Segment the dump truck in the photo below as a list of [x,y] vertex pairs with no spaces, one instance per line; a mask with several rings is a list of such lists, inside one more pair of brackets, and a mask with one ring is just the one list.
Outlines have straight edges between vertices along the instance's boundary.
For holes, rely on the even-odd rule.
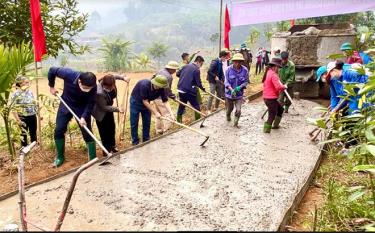
[[309,25],[295,25],[285,32],[276,33],[271,39],[271,51],[276,47],[289,52],[289,59],[295,63],[296,67],[296,81],[294,89],[294,93],[298,92],[301,98],[329,98],[329,88],[327,84],[322,82],[316,82],[316,71],[320,66],[325,65],[332,60],[327,58],[328,55],[341,53],[340,48],[341,44],[345,42],[353,43],[356,36],[356,29],[350,24],[311,24]]

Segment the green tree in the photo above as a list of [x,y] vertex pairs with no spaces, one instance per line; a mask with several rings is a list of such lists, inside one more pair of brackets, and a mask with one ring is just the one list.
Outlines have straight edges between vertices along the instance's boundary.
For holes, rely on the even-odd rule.
[[270,41],[273,35],[272,28],[271,24],[267,24],[263,33],[264,33],[264,35],[268,42]]
[[11,47],[6,47],[0,44],[0,114],[4,121],[9,151],[12,161],[15,157],[15,151],[13,146],[13,142],[11,132],[11,128],[9,115],[14,106],[13,102],[9,100],[11,88],[14,83],[16,77],[20,74],[25,73],[27,66],[33,62],[33,52],[29,43],[23,43],[23,42],[19,45],[15,45]]
[[151,61],[150,57],[145,54],[146,53],[142,53],[138,55],[136,59],[136,63],[143,69],[146,70],[150,64],[151,62]]
[[254,27],[253,26],[250,30],[250,33],[248,37],[247,36],[245,43],[246,41],[247,46],[251,48],[252,47],[256,44],[259,39],[260,35],[260,33],[258,29]]
[[155,59],[157,60],[158,68],[160,68],[160,66],[161,58],[166,56],[166,53],[169,47],[166,45],[160,42],[154,42],[148,49],[148,53]]
[[130,41],[125,41],[119,38],[117,38],[113,40],[103,39],[103,43],[101,48],[99,50],[103,52],[105,61],[105,68],[109,71],[125,71],[130,65],[131,55],[132,55],[130,47],[134,42]]
[[[81,54],[88,50],[88,46],[80,45],[76,42],[76,38],[79,33],[85,29],[88,16],[87,14],[81,14],[77,9],[78,0],[41,0],[42,19],[46,36],[47,53],[53,57],[57,57],[60,50],[66,50],[73,54]],[[16,0],[12,1],[8,0],[0,1],[0,42],[10,47],[14,45],[21,44],[22,41],[30,42],[32,41],[30,17],[30,13],[29,0]]]

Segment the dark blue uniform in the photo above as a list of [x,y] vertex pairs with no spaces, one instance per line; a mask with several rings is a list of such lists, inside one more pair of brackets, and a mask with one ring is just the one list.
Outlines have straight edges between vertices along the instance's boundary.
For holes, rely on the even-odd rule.
[[[95,104],[95,99],[97,90],[96,86],[88,92],[83,92],[80,88],[78,82],[78,78],[81,73],[68,68],[56,67],[51,67],[48,74],[49,87],[54,87],[56,76],[64,80],[64,87],[63,92],[61,97],[74,112],[79,118],[83,117],[87,123],[87,127],[91,130],[91,113]],[[55,139],[63,139],[69,122],[73,116],[69,111],[64,105],[65,104],[60,103],[56,119]],[[94,141],[88,133],[81,127],[81,131],[84,138],[85,142],[92,142]]]
[[[180,78],[179,79],[178,86],[177,86],[179,94],[180,102],[181,100],[184,104],[185,103],[189,102],[196,110],[200,111],[200,107],[199,103],[197,99],[197,91],[195,87],[197,87],[203,90],[205,89],[202,85],[200,76],[200,72],[199,68],[196,64],[192,63],[192,64],[185,65],[182,69],[178,71],[176,75]],[[178,110],[177,115],[182,115],[184,112],[185,108],[186,107],[180,104]]]
[[144,100],[152,101],[160,97],[164,103],[168,101],[168,97],[165,89],[160,89],[156,90],[152,88],[151,80],[147,79],[142,80],[138,81],[131,94],[130,101],[130,118],[131,128],[132,144],[136,146],[139,142],[138,133],[138,129],[139,115],[142,114],[142,132],[143,142],[150,140],[150,135],[151,113],[143,103],[143,99]]

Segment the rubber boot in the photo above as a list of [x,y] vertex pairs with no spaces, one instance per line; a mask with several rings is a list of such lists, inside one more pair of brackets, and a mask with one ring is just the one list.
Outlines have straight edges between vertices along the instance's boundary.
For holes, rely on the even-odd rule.
[[65,139],[55,139],[55,143],[57,154],[56,158],[53,164],[54,167],[58,167],[62,165],[64,161],[65,142]]
[[199,120],[201,117],[201,115],[199,113],[195,112],[195,120]]
[[231,115],[229,114],[230,115],[226,115],[226,119],[227,121],[231,121]]
[[176,122],[182,123],[182,115],[177,115],[176,120],[178,121]]
[[88,154],[89,160],[95,159],[96,157],[96,146],[95,142],[88,142],[87,145],[88,150]]
[[235,116],[234,119],[234,126],[237,127],[238,127],[239,117]]
[[266,133],[270,133],[271,131],[272,125],[266,122],[264,124],[263,132]]
[[282,117],[278,116],[276,116],[274,120],[272,129],[279,129],[279,125],[281,121]]

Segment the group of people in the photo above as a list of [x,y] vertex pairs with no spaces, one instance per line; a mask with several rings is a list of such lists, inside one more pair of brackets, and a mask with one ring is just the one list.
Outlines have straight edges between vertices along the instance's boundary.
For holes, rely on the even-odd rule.
[[[150,128],[152,114],[155,118],[155,129],[158,134],[164,134],[171,126],[171,121],[182,122],[182,118],[185,112],[185,105],[189,104],[196,110],[195,115],[196,120],[200,118],[202,99],[199,92],[207,92],[201,81],[201,68],[206,60],[200,55],[196,55],[199,51],[191,56],[186,53],[182,54],[182,64],[172,60],[162,69],[157,72],[150,78],[139,80],[131,92],[130,101],[130,120],[132,144],[136,145],[140,143],[138,132],[138,126],[140,115],[142,119],[142,143],[150,140]],[[55,88],[55,81],[57,77],[64,81],[63,91],[61,97],[79,118],[79,125],[88,149],[88,159],[96,158],[96,148],[94,139],[84,130],[83,125],[91,130],[91,115],[95,119],[102,143],[108,152],[117,152],[115,137],[116,128],[114,117],[115,112],[124,113],[124,109],[112,106],[117,95],[116,81],[120,80],[129,83],[130,78],[119,75],[108,74],[98,80],[92,72],[81,72],[63,67],[50,67],[48,74],[48,84],[52,95],[58,94]],[[231,57],[230,51],[220,51],[218,58],[212,60],[207,73],[207,80],[209,84],[209,92],[216,95],[225,101],[227,122],[232,121],[232,113],[235,108],[233,125],[238,127],[244,95],[244,91],[249,83],[249,70],[246,66],[247,62],[242,53],[238,52]],[[267,62],[263,78],[263,98],[268,111],[268,120],[264,122],[263,133],[270,133],[272,129],[278,129],[284,112],[287,113],[291,102],[287,96],[293,96],[293,87],[295,80],[295,65],[289,58],[289,52],[275,49],[271,61]],[[359,53],[353,50],[349,43],[344,43],[341,48],[347,56],[346,63],[338,61],[329,63],[325,66],[320,67],[317,72],[318,80],[322,79],[330,85],[331,99],[330,109],[335,109],[346,94],[342,83],[364,83],[368,82],[368,76],[360,74],[350,69],[359,63],[369,62],[370,57],[361,57]],[[37,107],[33,94],[29,89],[30,83],[28,77],[17,77],[16,83],[17,89],[11,96],[12,103],[18,106],[14,115],[16,119],[23,126],[22,145],[27,145],[27,130],[32,141],[36,141]],[[65,134],[69,123],[73,116],[67,107],[60,103],[57,114],[54,137],[57,154],[53,166],[57,167],[63,164],[65,157]],[[362,107],[361,98],[354,96],[344,104],[340,103],[340,109],[348,105],[347,114],[352,114],[356,112]],[[180,102],[176,115],[172,110],[168,100],[174,100]],[[173,73],[178,77],[177,93],[172,93]],[[207,104],[207,112],[211,112],[213,98],[211,94]],[[216,99],[214,110],[219,107],[220,100]]]
[[317,81],[321,81],[325,82],[329,85],[330,89],[330,110],[333,111],[333,110],[338,111],[345,108],[346,109],[343,113],[344,115],[348,115],[356,113],[363,107],[367,104],[363,102],[363,98],[357,94],[359,89],[354,87],[355,95],[351,96],[349,100],[344,100],[348,93],[344,91],[344,84],[353,84],[368,83],[368,74],[361,74],[356,71],[356,69],[370,62],[372,58],[366,54],[362,52],[355,51],[350,43],[343,43],[339,49],[343,52],[347,59],[344,61],[339,60],[330,62],[326,65],[321,67],[317,70],[316,74]]
[[[115,136],[116,130],[114,112],[124,113],[124,108],[112,106],[117,95],[116,81],[120,80],[129,83],[130,78],[121,75],[107,74],[98,80],[95,74],[91,72],[81,72],[65,67],[51,67],[48,72],[48,84],[52,95],[60,95],[55,87],[56,78],[63,79],[63,90],[60,97],[66,104],[60,103],[57,113],[54,135],[56,154],[53,167],[60,167],[65,161],[65,134],[69,123],[73,117],[71,110],[79,117],[78,123],[84,140],[86,142],[89,160],[96,158],[96,148],[95,141],[85,129],[92,130],[91,115],[95,120],[102,143],[106,150],[113,153],[117,152]],[[150,137],[151,116],[155,115],[155,129],[158,134],[162,134],[170,128],[172,121],[182,122],[182,118],[185,112],[185,105],[180,104],[175,117],[168,100],[177,100],[185,104],[189,104],[200,113],[202,101],[199,92],[207,92],[201,81],[201,68],[206,60],[201,56],[196,54],[200,51],[191,56],[186,53],[182,54],[182,65],[175,61],[171,61],[162,69],[155,73],[152,77],[140,80],[136,84],[131,93],[129,102],[130,106],[130,118],[132,145],[140,144],[138,133],[138,126],[140,115],[142,119],[142,142],[148,141]],[[243,100],[244,90],[249,82],[249,72],[244,64],[245,60],[241,53],[234,54],[229,63],[230,51],[222,51],[217,59],[213,60],[207,73],[207,78],[210,84],[210,91],[218,93],[219,98],[226,99],[226,119],[231,122],[231,114],[235,108],[234,126],[238,126]],[[34,97],[30,89],[30,80],[23,76],[16,79],[17,90],[11,95],[11,100],[16,106],[14,116],[21,123],[23,130],[22,146],[27,146],[27,131],[31,141],[37,141],[37,105]],[[178,77],[177,93],[172,93],[173,73]],[[213,99],[209,99],[207,105],[211,107]],[[199,119],[201,114],[195,113],[195,119]],[[218,108],[219,103],[217,99],[214,107]]]

